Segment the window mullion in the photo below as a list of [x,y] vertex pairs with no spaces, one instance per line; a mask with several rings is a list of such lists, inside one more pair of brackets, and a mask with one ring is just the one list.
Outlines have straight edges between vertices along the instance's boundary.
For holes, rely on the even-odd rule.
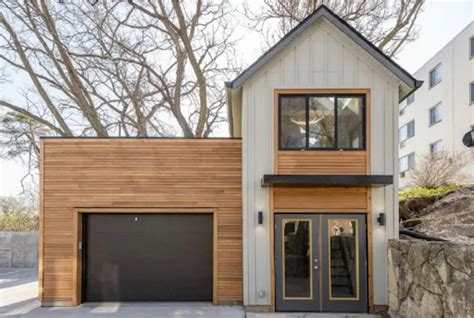
[[305,101],[306,103],[306,112],[305,116],[306,134],[306,149],[309,149],[309,95],[306,95]]
[[335,96],[334,101],[334,140],[335,144],[334,147],[337,151],[338,147],[338,111],[337,107],[338,103],[338,98],[339,97]]

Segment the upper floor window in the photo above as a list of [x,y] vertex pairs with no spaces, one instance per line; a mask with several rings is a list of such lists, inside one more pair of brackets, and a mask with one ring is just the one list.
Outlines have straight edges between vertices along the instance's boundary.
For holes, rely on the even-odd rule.
[[412,93],[399,104],[399,114],[400,116],[404,114],[404,111],[407,106],[414,102],[415,98],[415,94],[413,93]]
[[437,66],[432,69],[429,73],[429,87],[431,88],[441,82],[441,64],[438,64]]
[[429,120],[430,126],[435,124],[441,121],[442,120],[441,107],[441,103],[438,103],[438,104],[434,106],[429,109]]
[[309,150],[328,149],[365,149],[365,96],[361,95],[280,95],[279,100],[279,149],[284,150],[300,150],[305,149]]
[[415,164],[415,153],[413,152],[409,154],[400,158],[399,161],[399,171],[402,172],[406,171],[412,168]]
[[474,36],[470,38],[470,58],[473,58],[474,56]]
[[401,142],[415,135],[415,121],[413,120],[411,121],[400,128],[399,132],[399,136],[400,142]]
[[435,142],[430,144],[430,153],[433,155],[440,152],[442,149],[442,140],[439,140]]
[[474,102],[474,82],[472,82],[469,84],[470,96],[470,103],[473,104]]

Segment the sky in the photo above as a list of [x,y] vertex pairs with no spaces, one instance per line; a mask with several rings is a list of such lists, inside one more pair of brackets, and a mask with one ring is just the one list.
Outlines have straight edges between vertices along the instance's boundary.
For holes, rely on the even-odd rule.
[[[427,0],[423,11],[419,17],[417,23],[420,28],[419,37],[416,41],[408,44],[395,60],[408,71],[412,73],[416,72],[426,61],[441,49],[456,35],[467,26],[470,22],[474,20],[474,0]],[[20,162],[12,160],[0,160],[0,196],[11,196],[18,195],[22,190],[20,181],[27,171],[25,166]],[[242,33],[242,40],[237,49],[241,52],[244,65],[248,65],[253,62],[256,56],[260,56],[262,52],[262,46],[255,45],[255,42],[259,40],[258,34],[252,33],[240,28]],[[254,6],[258,6],[258,0],[247,0]],[[241,3],[246,0],[240,0]]]

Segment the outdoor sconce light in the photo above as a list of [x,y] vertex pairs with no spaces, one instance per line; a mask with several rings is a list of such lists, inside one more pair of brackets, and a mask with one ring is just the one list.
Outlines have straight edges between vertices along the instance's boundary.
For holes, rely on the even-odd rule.
[[261,225],[263,224],[263,213],[262,211],[258,211],[258,224]]
[[385,224],[385,213],[379,213],[378,218],[377,216],[377,221],[380,226],[384,226]]

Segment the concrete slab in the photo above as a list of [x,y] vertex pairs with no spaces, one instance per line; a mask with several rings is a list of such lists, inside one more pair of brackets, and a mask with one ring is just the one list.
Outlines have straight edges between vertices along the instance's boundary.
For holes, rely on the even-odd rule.
[[22,268],[0,268],[0,317],[20,317],[39,307],[39,301],[37,300],[38,290],[37,274],[38,270],[35,268],[30,268],[26,269]]
[[95,317],[93,318],[104,317],[113,317],[122,318],[128,317],[153,318],[167,318],[172,317],[189,318],[193,317],[226,318],[244,318],[245,314],[243,308],[239,306],[214,306],[210,303],[102,303],[98,304],[90,303],[86,303],[79,307],[67,308],[68,307],[44,308],[38,308],[21,317],[30,318],[53,318],[57,317],[76,318]]
[[381,318],[382,316],[372,314],[346,313],[247,313],[246,318]]

